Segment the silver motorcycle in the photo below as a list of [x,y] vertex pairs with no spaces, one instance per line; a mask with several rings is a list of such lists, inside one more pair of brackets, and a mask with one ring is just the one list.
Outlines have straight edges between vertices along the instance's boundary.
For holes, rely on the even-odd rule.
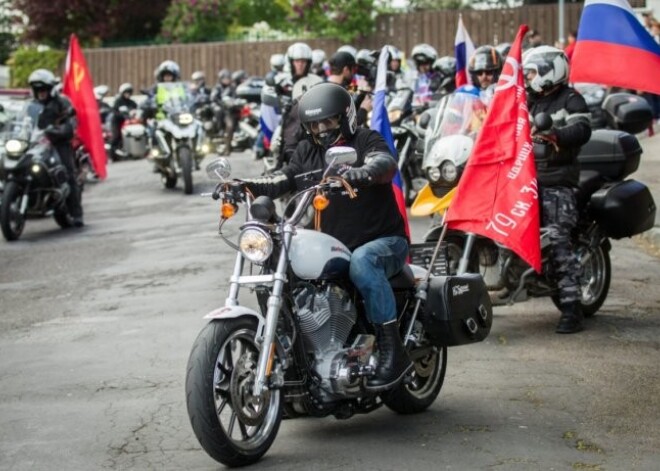
[[[224,158],[207,166],[207,173],[221,180],[211,196],[221,201],[220,235],[237,253],[224,305],[205,316],[209,321],[195,341],[189,358],[185,385],[188,414],[198,442],[212,458],[228,466],[244,466],[258,461],[274,443],[282,418],[334,416],[343,420],[357,413],[370,413],[383,405],[403,415],[424,411],[434,402],[443,385],[447,361],[447,347],[482,341],[490,332],[493,311],[481,275],[435,276],[444,261],[443,244],[424,245],[413,258],[425,259],[429,268],[409,264],[390,281],[396,300],[400,333],[415,370],[391,390],[375,393],[365,389],[366,380],[374,375],[378,359],[373,327],[366,320],[363,301],[347,276],[352,252],[333,236],[299,227],[298,222],[310,203],[320,212],[331,203],[329,197],[359,197],[341,177],[330,176],[336,168],[356,161],[355,149],[336,147],[326,153],[327,168],[320,181],[313,181],[290,203],[295,206],[290,217],[280,218],[270,197],[254,197],[240,185],[227,181],[230,167]],[[240,228],[237,243],[222,235],[223,224],[236,213],[239,204],[246,206],[246,221]],[[257,310],[240,303],[239,296],[247,286],[245,293],[256,298]]]

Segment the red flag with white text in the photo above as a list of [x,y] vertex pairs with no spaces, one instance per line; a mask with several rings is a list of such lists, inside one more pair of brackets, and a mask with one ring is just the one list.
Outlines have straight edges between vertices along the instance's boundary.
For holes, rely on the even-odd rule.
[[95,170],[99,178],[103,179],[107,176],[106,167],[106,155],[102,133],[99,110],[97,102],[93,92],[93,82],[77,38],[73,33],[70,40],[63,83],[63,92],[70,100],[76,112],[77,128],[77,133],[84,145],[90,153]]
[[503,244],[515,252],[539,273],[541,268],[538,189],[521,60],[521,42],[529,27],[522,24],[507,57],[485,120],[445,218],[448,228],[479,234]]

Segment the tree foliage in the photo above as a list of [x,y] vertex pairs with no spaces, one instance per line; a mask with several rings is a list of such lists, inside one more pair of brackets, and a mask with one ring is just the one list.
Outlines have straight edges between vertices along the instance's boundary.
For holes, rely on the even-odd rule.
[[143,41],[155,37],[160,29],[162,19],[171,0],[152,0],[148,2],[129,0],[109,0],[105,1],[85,0],[14,0],[14,5],[30,19],[24,34],[26,40],[58,47],[65,47],[71,33],[75,33],[84,44],[99,45],[104,42],[120,42]]
[[230,0],[172,0],[163,23],[160,35],[165,41],[178,42],[199,42],[224,39],[232,21],[231,17],[232,9]]
[[41,68],[52,71],[56,76],[62,73],[66,53],[61,50],[32,47],[22,47],[15,51],[7,62],[11,67],[11,86],[16,87],[28,87],[28,76],[36,69]]
[[351,41],[358,37],[367,35],[372,32],[375,26],[375,0],[330,0],[319,2],[312,0],[292,0],[292,12],[290,19],[293,26],[301,30],[316,36],[335,37],[347,42]]

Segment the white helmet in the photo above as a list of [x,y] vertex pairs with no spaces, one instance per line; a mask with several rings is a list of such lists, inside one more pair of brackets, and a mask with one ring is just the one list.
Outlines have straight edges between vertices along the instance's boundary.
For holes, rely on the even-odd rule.
[[305,60],[312,61],[312,49],[305,43],[299,42],[293,44],[288,48],[286,53],[287,57],[290,61],[295,60]]
[[102,84],[102,85],[95,86],[93,90],[94,95],[97,100],[101,100],[106,97],[109,91],[109,89],[107,85]]
[[357,53],[357,49],[354,47],[350,45],[346,44],[338,48],[336,52],[347,52],[353,56],[355,59],[355,57]]
[[437,58],[437,50],[428,44],[424,43],[421,43],[414,46],[411,52],[411,57],[415,64],[415,65],[419,65],[423,63],[433,64]]
[[314,49],[312,52],[312,64],[315,65],[322,65],[323,63],[326,59],[326,54],[324,50],[320,49]]
[[[525,76],[527,88],[536,93],[543,93],[557,86],[568,82],[569,70],[568,60],[564,52],[557,48],[549,46],[540,46],[526,50],[522,57],[523,69]],[[531,80],[527,80],[527,75],[529,71],[533,71],[537,73]]]
[[271,70],[274,71],[280,72],[283,70],[285,63],[285,58],[284,54],[278,53],[270,55],[270,62]]

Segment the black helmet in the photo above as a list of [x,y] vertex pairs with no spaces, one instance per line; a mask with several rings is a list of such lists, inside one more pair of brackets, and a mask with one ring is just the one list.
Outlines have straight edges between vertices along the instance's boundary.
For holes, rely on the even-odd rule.
[[493,71],[493,81],[497,82],[498,78],[503,66],[502,55],[492,46],[488,45],[477,48],[469,60],[468,65],[468,70],[471,75],[473,84],[478,84],[478,78],[475,72],[484,71]]
[[180,74],[180,70],[179,65],[175,62],[171,60],[167,60],[162,62],[157,69],[156,74],[156,80],[161,83],[165,74],[170,74],[174,77],[174,81],[179,80]]
[[32,89],[34,98],[38,100],[38,93],[41,91],[48,91],[48,95],[49,97],[56,83],[56,80],[54,74],[48,70],[44,69],[37,69],[31,73],[28,79],[29,84]]
[[[307,133],[311,135],[316,143],[326,148],[336,143],[341,135],[347,140],[355,134],[357,127],[357,120],[355,106],[353,100],[347,91],[339,85],[328,82],[324,82],[310,88],[300,99],[298,112],[301,123]],[[312,132],[313,123],[317,123],[337,117],[339,126],[327,133],[316,133]]]

